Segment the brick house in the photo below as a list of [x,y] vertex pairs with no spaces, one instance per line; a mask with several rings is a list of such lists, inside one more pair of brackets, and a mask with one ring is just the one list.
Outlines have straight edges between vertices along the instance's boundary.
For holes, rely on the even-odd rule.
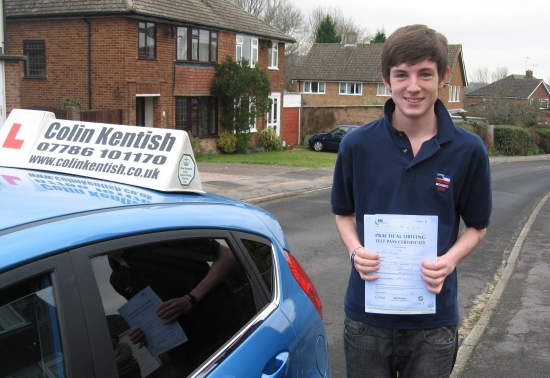
[[482,102],[488,99],[506,99],[512,101],[537,103],[541,109],[549,109],[550,93],[550,89],[546,83],[541,79],[534,78],[532,70],[527,70],[525,75],[510,75],[504,78],[467,94],[466,97],[466,106],[473,106]]
[[[381,54],[383,44],[363,44],[347,43],[345,44],[314,44],[303,61],[293,78],[303,97],[302,135],[328,130],[340,124],[356,124],[361,125],[381,117],[383,112],[383,105],[391,95],[381,80]],[[449,45],[449,58],[451,73],[445,85],[439,92],[439,97],[450,112],[462,112],[466,78],[461,45]]]
[[122,109],[122,124],[187,130],[200,139],[206,149],[215,149],[216,136],[221,132],[219,123],[221,108],[210,94],[211,81],[214,76],[216,63],[224,62],[228,55],[237,60],[245,58],[266,71],[271,83],[273,106],[270,114],[257,120],[254,131],[273,126],[280,133],[282,104],[284,100],[284,57],[285,43],[294,43],[293,39],[226,0],[154,0],[135,0],[87,1],[53,0],[38,2],[19,0],[5,0],[7,24],[7,44],[11,53],[27,57],[21,81],[21,107],[59,107],[66,97],[78,101],[82,110]]

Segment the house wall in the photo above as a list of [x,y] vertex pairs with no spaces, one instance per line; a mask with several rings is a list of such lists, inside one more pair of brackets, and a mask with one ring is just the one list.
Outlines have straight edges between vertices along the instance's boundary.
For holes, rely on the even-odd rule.
[[530,98],[531,98],[535,101],[539,101],[541,99],[549,99],[550,101],[550,96],[543,86],[544,85],[539,85],[538,87],[533,93]]
[[165,34],[170,32],[169,25],[157,24],[156,59],[138,59],[138,24],[136,20],[124,18],[90,18],[91,46],[91,103],[89,94],[88,59],[88,23],[83,19],[63,19],[32,21],[8,21],[8,46],[12,52],[23,55],[24,40],[45,40],[47,74],[45,78],[23,78],[21,88],[22,106],[60,106],[64,98],[71,98],[79,101],[82,110],[112,109],[123,108],[123,123],[133,125],[136,121],[136,94],[152,88],[160,93],[160,97],[154,99],[154,125],[165,127],[173,127],[173,123],[161,116],[161,109],[173,115],[172,78],[173,74],[172,65],[175,55],[175,44],[171,38]]
[[[465,98],[464,91],[466,80],[463,74],[461,67],[461,62],[458,58],[454,65],[454,69],[450,78],[449,79],[449,84],[446,84],[439,92],[438,98],[444,103],[448,110],[458,109],[462,109],[464,107],[465,101],[464,103]],[[460,95],[459,102],[449,102],[449,85],[454,86],[460,86]]]
[[[79,101],[82,110],[123,109],[123,124],[136,125],[136,95],[153,94],[154,127],[175,128],[175,96],[209,96],[212,79],[215,73],[215,66],[211,64],[187,63],[176,63],[176,40],[171,35],[171,25],[156,22],[156,59],[138,58],[138,20],[130,18],[98,17],[85,19],[50,19],[27,21],[8,21],[8,47],[11,54],[24,55],[24,40],[45,40],[47,76],[43,78],[25,78],[21,67],[21,100],[19,104],[14,103],[14,107],[60,106],[65,97]],[[279,70],[267,69],[268,40],[259,40],[259,65],[265,69],[270,80],[272,92],[284,93],[284,43],[279,43]],[[235,59],[237,38],[234,33],[220,31],[218,37],[218,62],[224,62],[228,54]],[[88,63],[88,30],[89,26],[91,35],[91,103],[89,96]],[[263,117],[258,119],[257,129],[261,131],[266,125]],[[282,109],[284,99],[282,94],[280,105]],[[219,133],[224,130],[219,124]],[[222,117],[221,106],[218,113]]]
[[24,70],[24,61],[8,61],[4,61],[5,75],[5,85],[6,107],[6,118],[11,111],[16,108],[21,108],[21,80]]
[[[300,134],[302,137],[319,132],[328,131],[337,126],[343,124],[348,124],[361,125],[381,117],[383,113],[383,105],[390,97],[377,95],[378,83],[363,83],[362,95],[341,95],[339,92],[339,82],[326,82],[325,94],[314,94],[302,93],[302,98],[307,105],[303,108]],[[302,92],[304,83],[300,82],[300,89]]]

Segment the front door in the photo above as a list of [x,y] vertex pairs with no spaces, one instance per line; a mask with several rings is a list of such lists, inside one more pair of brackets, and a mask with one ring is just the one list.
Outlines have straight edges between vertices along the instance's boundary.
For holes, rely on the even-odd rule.
[[154,113],[153,109],[154,109],[153,103],[154,97],[136,97],[136,126],[154,127]]
[[280,117],[281,93],[272,93],[269,97],[272,101],[272,105],[270,109],[267,114],[267,127],[273,128],[276,132],[276,136],[280,136]]

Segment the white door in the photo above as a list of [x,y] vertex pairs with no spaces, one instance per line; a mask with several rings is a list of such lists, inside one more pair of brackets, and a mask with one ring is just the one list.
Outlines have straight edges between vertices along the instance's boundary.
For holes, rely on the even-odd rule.
[[280,123],[281,93],[272,93],[269,97],[272,101],[272,105],[270,109],[267,114],[267,127],[273,128],[276,131],[276,135],[280,136]]

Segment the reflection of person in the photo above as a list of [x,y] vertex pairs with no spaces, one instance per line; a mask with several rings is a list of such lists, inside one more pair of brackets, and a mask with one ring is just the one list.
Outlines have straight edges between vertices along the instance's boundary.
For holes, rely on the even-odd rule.
[[[348,377],[402,377],[449,377],[456,354],[458,314],[456,266],[484,239],[491,209],[490,168],[486,148],[479,137],[454,125],[438,94],[448,80],[449,69],[447,40],[444,36],[421,24],[398,29],[387,40],[382,48],[382,80],[392,95],[384,107],[384,117],[356,130],[353,138],[344,138],[338,154],[331,197],[332,209],[341,238],[350,256],[352,266],[345,302],[345,324],[344,341]],[[364,214],[438,215],[438,257],[436,262],[423,262],[420,273],[428,290],[436,294],[436,313],[416,315],[377,314],[365,312],[365,282],[379,279],[375,273],[380,267],[378,255],[364,249]],[[461,217],[466,226],[458,237]]]
[[126,343],[119,341],[119,337],[115,334],[111,334],[111,340],[114,351],[115,357],[119,378],[141,378],[141,373],[139,365],[136,359],[133,357],[131,347]]
[[[177,320],[182,327],[188,338],[187,342],[169,351],[173,363],[177,364],[179,371],[178,376],[187,375],[207,356],[217,349],[227,339],[227,335],[232,333],[244,323],[244,315],[238,302],[231,291],[223,282],[235,266],[236,260],[231,250],[215,241],[198,240],[165,243],[135,248],[111,255],[109,261],[113,270],[110,281],[114,289],[128,300],[149,285],[163,302],[157,309],[157,314],[167,324]],[[147,343],[141,329],[137,328],[128,332],[130,340],[141,348]],[[211,267],[206,261],[212,261]]]

